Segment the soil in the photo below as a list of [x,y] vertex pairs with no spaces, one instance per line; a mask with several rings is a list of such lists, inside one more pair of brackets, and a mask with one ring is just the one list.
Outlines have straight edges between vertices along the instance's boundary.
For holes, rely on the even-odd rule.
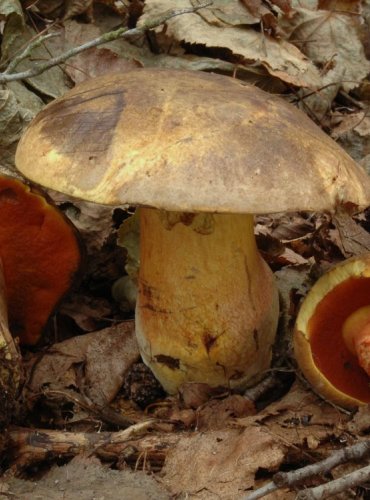
[[112,470],[107,466],[103,466],[98,459],[79,456],[64,466],[54,466],[44,477],[36,480],[25,480],[14,478],[4,479],[0,487],[0,496],[22,500],[116,500],[117,498],[133,500],[167,500],[171,497],[165,490],[152,476],[139,471],[135,472],[127,470]]

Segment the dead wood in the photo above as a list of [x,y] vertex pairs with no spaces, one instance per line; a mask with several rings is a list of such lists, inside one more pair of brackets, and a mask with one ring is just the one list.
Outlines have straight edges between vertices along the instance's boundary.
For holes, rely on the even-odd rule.
[[[338,465],[345,462],[358,461],[369,455],[370,455],[370,441],[366,440],[344,448],[337,451],[324,460],[290,472],[280,472],[274,475],[273,481],[266,484],[244,498],[244,500],[255,500],[264,496],[280,488],[293,486],[301,482],[305,479],[327,472]],[[358,470],[334,481],[319,486],[315,488],[305,490],[299,493],[297,497],[300,500],[307,500],[320,499],[343,491],[369,480],[370,476],[370,466]]]
[[180,437],[172,433],[149,434],[148,432],[159,426],[154,420],[148,420],[134,425],[124,430],[117,432],[88,433],[80,432],[67,432],[51,430],[41,430],[21,428],[11,428],[8,433],[9,441],[7,453],[12,465],[12,471],[16,474],[20,473],[23,469],[42,462],[57,459],[68,459],[80,454],[87,454],[91,456],[95,456],[104,461],[124,463],[136,466],[141,460],[149,466],[151,470],[161,470],[167,451],[175,446]]

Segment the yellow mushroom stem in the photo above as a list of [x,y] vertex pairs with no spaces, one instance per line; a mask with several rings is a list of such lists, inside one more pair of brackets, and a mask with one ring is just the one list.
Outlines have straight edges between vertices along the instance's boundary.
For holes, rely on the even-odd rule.
[[138,298],[136,308],[136,332],[143,359],[168,393],[175,393],[182,383],[195,381],[207,383],[212,386],[222,386],[242,389],[258,380],[263,372],[269,368],[278,319],[278,294],[272,273],[257,251],[253,228],[253,217],[249,215],[171,212],[145,208],[140,210],[140,265]]
[[357,356],[359,364],[370,377],[370,305],[358,309],[349,316],[343,325],[342,332],[344,342],[351,353]]

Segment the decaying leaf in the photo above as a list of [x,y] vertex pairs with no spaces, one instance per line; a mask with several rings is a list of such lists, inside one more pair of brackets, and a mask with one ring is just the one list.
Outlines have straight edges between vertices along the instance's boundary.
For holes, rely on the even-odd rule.
[[[69,87],[68,82],[62,69],[58,66],[54,66],[47,71],[31,78],[27,79],[28,84],[39,93],[54,98],[61,96]],[[12,61],[14,57],[24,50],[29,42],[39,36],[36,30],[27,25],[19,29],[14,39],[10,39],[5,31],[4,34],[1,48],[2,52],[2,56],[8,62]],[[52,45],[51,40],[47,40],[42,44],[33,48],[30,57],[19,62],[15,69],[17,72],[27,70],[34,67],[34,61],[44,61],[59,54],[58,47],[56,41]]]
[[24,123],[23,117],[16,98],[13,92],[9,89],[0,90],[0,167],[5,168],[11,168],[14,164],[14,157],[16,145],[21,135],[23,129]]
[[89,20],[92,20],[93,16],[93,0],[67,0],[65,9],[64,18],[66,20],[78,15],[82,14],[86,14]]
[[354,113],[346,114],[340,114],[336,113],[332,120],[333,124],[332,137],[338,141],[355,160],[360,161],[367,156],[370,155],[370,118],[368,115],[368,110],[366,109]]
[[347,258],[363,254],[370,251],[370,234],[358,224],[346,213],[340,213],[335,216],[333,220],[339,233],[340,248],[344,256]]
[[61,343],[56,344],[37,361],[32,370],[28,388],[30,399],[35,402],[34,395],[41,395],[44,389],[60,390],[73,388],[99,406],[103,406],[112,401],[122,384],[124,376],[130,365],[138,359],[139,354],[132,322],[124,322],[103,330],[70,339]]
[[175,448],[168,453],[162,475],[172,494],[177,495],[184,494],[202,500],[217,498],[232,500],[239,498],[255,485],[255,475],[259,467],[271,473],[277,470],[284,457],[286,447],[272,433],[260,426],[251,427],[243,431],[239,429],[227,429],[202,433],[195,433],[183,435]]
[[[316,88],[320,83],[320,77],[316,68],[294,45],[281,39],[275,39],[257,31],[237,26],[218,26],[208,23],[204,18],[204,11],[208,9],[203,9],[202,15],[198,12],[172,18],[166,24],[166,34],[177,40],[192,44],[198,44],[210,49],[222,48],[228,50],[233,57],[238,59],[241,64],[251,62],[260,64],[272,75],[276,76],[284,81],[299,86]],[[147,0],[145,5],[144,14],[139,20],[139,24],[171,8],[188,8],[192,6],[191,0]]]
[[[243,2],[236,2],[228,0],[214,0],[208,9],[201,9],[199,12],[199,16],[203,18],[208,24],[216,26],[234,26],[258,24],[261,16],[261,14],[258,8],[253,9],[253,7],[255,2],[259,8],[262,2],[256,2],[249,1],[248,4],[243,0]],[[194,0],[191,2],[194,7],[200,3]],[[266,6],[263,14],[267,11]]]
[[370,62],[366,59],[363,46],[360,39],[360,23],[359,16],[334,10],[313,10],[296,5],[294,15],[289,18],[285,17],[280,20],[280,25],[293,44],[297,45],[300,49],[320,70],[321,83],[320,88],[315,95],[305,98],[305,104],[315,113],[321,117],[329,108],[340,87],[348,91],[359,85],[361,81],[370,72]]
[[4,63],[9,49],[16,41],[19,34],[24,28],[24,18],[22,8],[20,2],[17,0],[2,0],[0,3],[0,21],[4,21],[4,27],[2,31],[2,39],[0,56],[0,63]]

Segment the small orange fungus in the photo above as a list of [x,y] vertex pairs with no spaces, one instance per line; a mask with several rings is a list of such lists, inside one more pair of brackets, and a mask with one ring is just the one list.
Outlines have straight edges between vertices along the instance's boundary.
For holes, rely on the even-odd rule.
[[41,194],[32,191],[30,187],[15,179],[0,176],[0,256],[3,266],[10,330],[14,336],[18,336],[22,344],[35,344],[39,339],[48,320],[58,303],[71,286],[74,276],[80,265],[81,258],[79,242],[76,231],[72,225],[58,209],[47,201]]

